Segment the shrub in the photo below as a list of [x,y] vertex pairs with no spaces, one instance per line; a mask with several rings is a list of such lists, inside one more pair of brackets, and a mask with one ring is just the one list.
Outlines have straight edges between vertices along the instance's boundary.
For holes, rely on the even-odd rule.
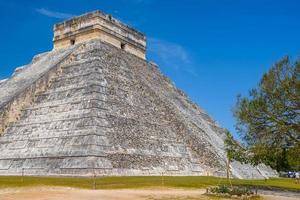
[[217,186],[209,189],[211,190],[208,190],[212,193],[221,194],[229,194],[230,190],[228,186],[224,185],[219,185],[221,186]]
[[249,189],[245,187],[234,187],[230,190],[229,194],[231,195],[235,195],[240,196],[245,195],[247,196],[255,194]]
[[254,194],[250,189],[245,187],[241,187],[235,186],[236,187],[231,187],[224,185],[218,185],[220,186],[213,187],[208,190],[210,192],[208,193],[215,194],[225,195],[236,196],[250,196]]

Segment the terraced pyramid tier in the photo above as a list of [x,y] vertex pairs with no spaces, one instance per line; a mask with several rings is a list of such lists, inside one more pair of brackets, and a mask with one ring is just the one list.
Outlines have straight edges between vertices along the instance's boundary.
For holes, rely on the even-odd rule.
[[[3,128],[0,138],[0,174],[15,175],[23,173],[27,175],[61,175],[65,176],[118,175],[208,175],[225,176],[225,171],[224,130],[217,125],[209,116],[173,85],[171,81],[162,75],[157,66],[127,52],[99,40],[92,40],[66,49],[53,51],[36,58],[31,64],[18,71],[14,76],[0,84],[0,102],[1,108],[0,121]],[[275,172],[262,164],[259,168],[233,163],[232,168],[233,176],[240,178],[261,178],[265,176],[276,176]]]

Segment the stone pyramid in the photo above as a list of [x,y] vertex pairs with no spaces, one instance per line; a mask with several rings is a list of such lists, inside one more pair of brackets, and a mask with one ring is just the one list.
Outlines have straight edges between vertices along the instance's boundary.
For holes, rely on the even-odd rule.
[[[225,131],[221,128],[200,108],[195,104],[167,78],[160,73],[158,66],[145,59],[146,39],[144,35],[102,12],[97,11],[77,17],[54,26],[54,47],[52,51],[35,56],[30,64],[17,69],[11,78],[0,81],[0,175],[46,175],[65,176],[116,175],[206,175],[225,176],[225,168],[226,158],[224,148]],[[233,176],[240,178],[258,178],[276,176],[275,172],[265,165],[254,167],[234,162],[231,167]]]

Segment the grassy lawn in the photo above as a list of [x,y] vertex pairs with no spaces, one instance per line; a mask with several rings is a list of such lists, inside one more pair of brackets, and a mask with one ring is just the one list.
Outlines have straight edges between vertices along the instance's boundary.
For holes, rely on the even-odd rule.
[[[204,188],[221,184],[227,184],[227,180],[223,178],[211,177],[203,177],[205,176],[197,177],[161,177],[157,176],[151,177],[138,177],[102,177],[96,178],[96,189],[122,189],[129,188],[127,189],[154,187],[161,187],[184,188]],[[82,178],[60,177],[24,177],[24,178],[16,176],[0,176],[0,188],[14,187],[47,186],[61,186],[81,188],[92,189],[94,186],[94,178]],[[233,185],[237,185],[256,186],[260,188],[274,188],[294,190],[300,190],[300,184],[295,184],[293,179],[280,178],[276,179],[262,180],[243,180],[233,179],[232,182]]]

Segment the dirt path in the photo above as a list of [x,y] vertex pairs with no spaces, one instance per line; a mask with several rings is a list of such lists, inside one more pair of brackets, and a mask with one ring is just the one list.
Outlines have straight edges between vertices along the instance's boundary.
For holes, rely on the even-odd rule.
[[[40,187],[36,188],[0,189],[0,199],[3,200],[169,200],[173,199],[184,200],[209,200],[209,198],[202,195],[206,190],[197,190],[165,189],[161,189],[157,188],[153,189],[144,189],[136,190],[132,189],[112,190],[87,190],[70,188],[54,187]],[[267,195],[263,197],[266,200],[296,200],[299,198],[291,197],[285,197],[279,196]]]
[[263,199],[266,200],[299,200],[299,198],[295,197],[285,197],[281,196],[267,195],[263,195]]
[[300,199],[300,193],[298,192],[284,191],[280,191],[262,190],[258,190],[259,195],[260,194],[263,194],[264,198],[268,200],[285,200],[296,199]]
[[135,190],[131,189],[113,190],[88,190],[68,188],[50,188],[31,188],[23,189],[25,188],[17,189],[4,189],[0,190],[0,199],[3,200],[119,200],[139,200],[154,199],[166,197],[184,197],[188,196],[191,197],[198,197],[205,192],[202,190],[195,190],[161,189],[153,189]]

